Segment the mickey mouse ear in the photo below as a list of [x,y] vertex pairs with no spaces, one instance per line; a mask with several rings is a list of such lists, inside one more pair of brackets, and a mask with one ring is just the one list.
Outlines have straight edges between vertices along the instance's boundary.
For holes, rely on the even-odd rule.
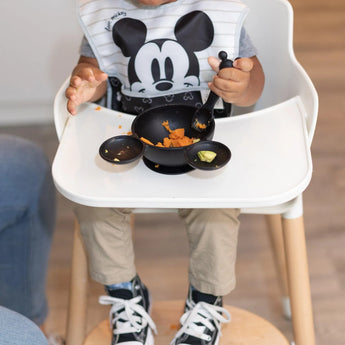
[[130,18],[122,18],[114,24],[112,30],[113,40],[116,45],[120,48],[124,56],[129,57],[135,56],[141,46],[145,43],[147,32],[147,28],[145,24],[141,21],[136,19]]
[[176,23],[174,31],[178,43],[189,50],[194,52],[201,51],[207,48],[211,45],[214,38],[214,29],[213,24],[209,16],[205,13],[201,11],[196,10],[188,13],[181,17]]

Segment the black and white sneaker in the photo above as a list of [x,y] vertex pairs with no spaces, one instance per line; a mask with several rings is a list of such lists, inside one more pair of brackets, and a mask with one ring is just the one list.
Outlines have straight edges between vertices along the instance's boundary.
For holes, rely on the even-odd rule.
[[218,345],[221,334],[221,324],[224,323],[230,322],[231,318],[230,314],[226,309],[222,307],[222,298],[206,294],[203,294],[196,290],[190,289],[187,297],[185,308],[185,312],[180,319],[181,327],[175,336],[170,345]]
[[113,331],[112,341],[111,345],[119,344],[122,345],[154,345],[154,337],[152,331],[157,334],[156,327],[149,314],[150,310],[150,298],[148,290],[145,285],[141,282],[139,277],[137,276],[131,281],[132,285],[132,291],[128,289],[120,289],[108,291],[111,296],[101,296],[99,299],[99,303],[106,305],[112,305],[110,312],[110,321]]

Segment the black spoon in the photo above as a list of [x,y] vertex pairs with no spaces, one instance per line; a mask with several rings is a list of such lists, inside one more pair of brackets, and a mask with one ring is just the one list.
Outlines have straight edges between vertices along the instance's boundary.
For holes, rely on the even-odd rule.
[[[198,109],[196,110],[192,119],[192,127],[199,132],[201,132],[206,129],[214,118],[213,109],[216,103],[219,98],[220,97],[213,92],[211,90],[206,102]],[[233,65],[233,61],[227,58],[227,53],[224,51],[220,51],[218,55],[221,60],[222,60],[220,64],[219,69],[227,68],[231,68]]]

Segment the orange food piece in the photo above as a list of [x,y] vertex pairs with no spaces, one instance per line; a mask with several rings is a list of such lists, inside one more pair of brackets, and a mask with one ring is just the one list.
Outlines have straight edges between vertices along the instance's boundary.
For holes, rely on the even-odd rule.
[[178,128],[174,130],[171,130],[168,121],[164,121],[162,124],[169,132],[169,137],[163,139],[163,145],[166,147],[180,147],[187,146],[193,144],[194,138],[192,138],[185,136],[185,129],[183,128]]
[[169,132],[169,136],[164,138],[163,139],[163,143],[159,142],[155,145],[149,140],[143,137],[139,138],[144,142],[148,144],[159,147],[181,147],[190,145],[194,143],[194,138],[192,138],[185,136],[185,129],[183,128],[178,128],[172,131],[167,120],[161,123],[168,132]]
[[162,121],[162,124],[168,132],[171,132],[171,129],[170,129],[168,121],[164,121],[163,123]]
[[170,138],[166,137],[163,139],[163,146],[166,147],[170,147],[172,146],[172,142]]
[[101,110],[101,107],[99,106],[94,109],[97,111]]
[[145,143],[150,145],[155,146],[151,141],[143,137],[139,138]]
[[187,146],[193,144],[193,139],[185,136],[184,137],[175,139],[173,141],[173,146],[176,147],[180,147]]
[[196,124],[197,127],[201,129],[205,129],[206,128],[206,124],[201,124],[201,123],[197,121]]
[[177,129],[176,129],[170,132],[169,137],[171,139],[180,139],[185,137],[185,132],[184,128],[179,128]]

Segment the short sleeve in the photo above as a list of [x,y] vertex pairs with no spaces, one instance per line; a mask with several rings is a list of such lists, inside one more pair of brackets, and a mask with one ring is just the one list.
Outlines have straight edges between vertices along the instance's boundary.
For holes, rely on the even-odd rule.
[[242,28],[240,38],[239,57],[246,57],[248,58],[257,55],[257,51],[250,38],[250,37],[244,28]]
[[95,54],[94,54],[92,49],[88,41],[85,36],[84,36],[81,43],[79,51],[81,56],[89,57],[91,58],[95,58]]

